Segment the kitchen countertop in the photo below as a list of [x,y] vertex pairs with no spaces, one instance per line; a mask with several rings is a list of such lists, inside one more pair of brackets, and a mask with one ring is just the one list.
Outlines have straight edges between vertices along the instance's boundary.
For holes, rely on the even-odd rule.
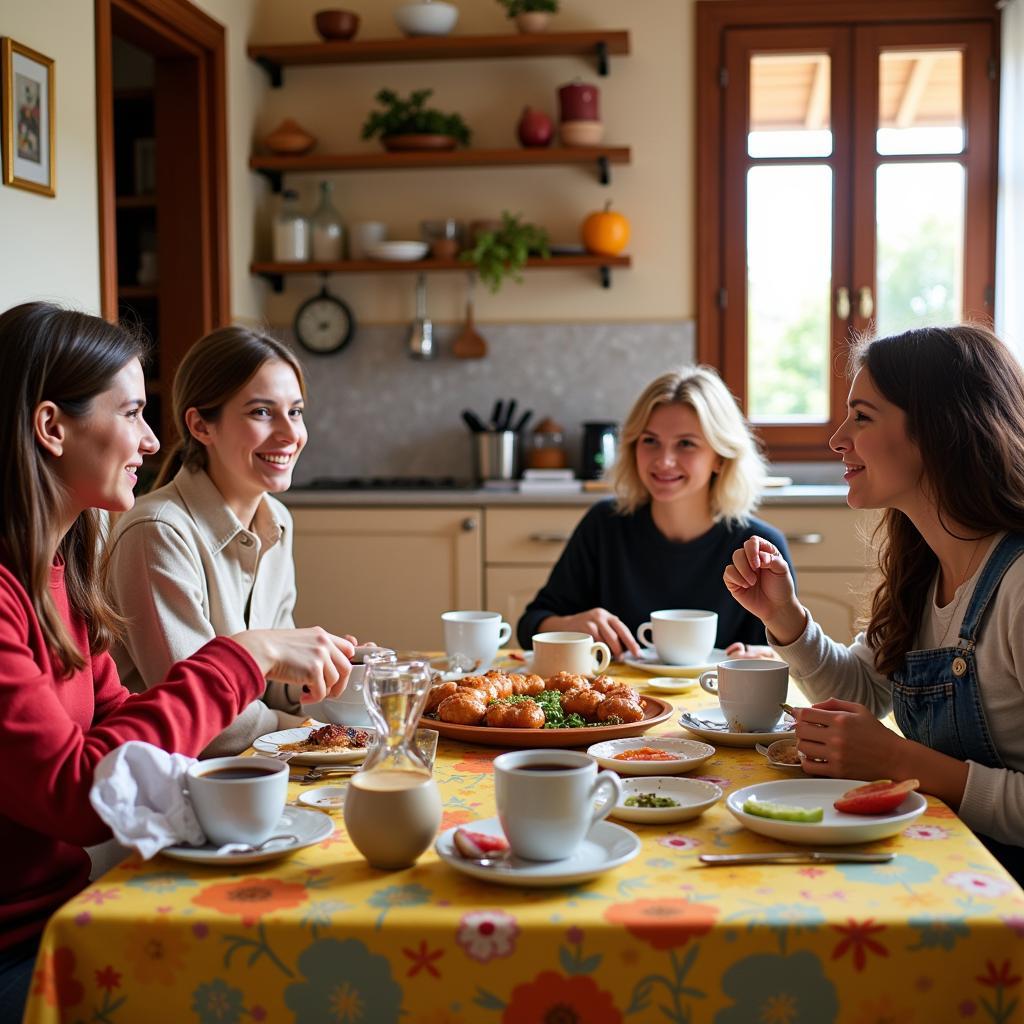
[[[464,488],[399,490],[377,489],[343,490],[324,490],[304,489],[300,486],[278,496],[289,507],[357,507],[380,506],[404,507],[519,506],[586,506],[611,496],[610,492],[526,494],[515,491],[494,490],[468,485]],[[766,490],[762,505],[846,505],[847,485],[799,484]]]

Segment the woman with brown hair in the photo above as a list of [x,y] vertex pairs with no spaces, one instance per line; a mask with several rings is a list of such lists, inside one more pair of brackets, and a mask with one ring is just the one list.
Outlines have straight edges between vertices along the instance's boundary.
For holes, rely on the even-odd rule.
[[660,375],[639,396],[622,427],[620,451],[610,475],[616,498],[595,504],[578,525],[544,587],[527,607],[518,624],[518,639],[528,648],[535,633],[548,630],[583,631],[606,643],[614,654],[640,652],[634,633],[654,610],[674,608],[700,608],[719,613],[716,644],[735,657],[766,652],[762,623],[732,602],[719,577],[736,546],[755,534],[767,535],[788,558],[781,533],[750,515],[760,496],[765,467],[754,438],[732,395],[713,368],[694,366]]
[[[757,536],[738,549],[723,578],[736,600],[765,623],[770,641],[808,696],[820,703],[800,712],[796,731],[807,774],[856,779],[919,779],[921,788],[949,803],[1020,881],[1024,878],[1024,604],[1024,454],[1024,373],[1012,354],[987,329],[966,326],[921,329],[865,343],[854,351],[847,417],[829,443],[845,464],[850,507],[886,509],[879,527],[881,582],[875,592],[866,631],[848,648],[827,639],[794,594],[787,566],[773,545]],[[877,721],[892,710],[903,737]]]
[[[296,593],[292,549],[292,520],[286,508],[271,495],[287,489],[307,436],[303,418],[305,387],[301,366],[288,348],[264,333],[237,326],[220,329],[198,341],[185,356],[175,376],[173,398],[178,441],[165,460],[156,488],[116,523],[109,542],[107,581],[113,600],[128,623],[114,654],[124,684],[137,692],[159,683],[172,663],[192,653],[211,638],[247,629],[292,627]],[[264,692],[204,752],[204,756],[236,755],[262,734],[300,724],[298,693],[293,686],[271,680]]]
[[87,884],[90,861],[83,847],[111,838],[88,800],[94,769],[106,754],[131,739],[193,756],[263,691],[267,674],[309,690],[303,699],[315,702],[340,691],[348,677],[352,645],[319,629],[259,631],[215,639],[170,669],[160,686],[136,696],[121,687],[107,649],[120,624],[97,583],[97,509],[120,512],[132,507],[137,469],[160,446],[141,415],[145,404],[141,341],[99,318],[34,301],[0,314],[0,448],[4,453],[0,499],[0,775],[0,843],[7,866],[0,875],[0,1021],[19,1020],[38,940],[48,915]]

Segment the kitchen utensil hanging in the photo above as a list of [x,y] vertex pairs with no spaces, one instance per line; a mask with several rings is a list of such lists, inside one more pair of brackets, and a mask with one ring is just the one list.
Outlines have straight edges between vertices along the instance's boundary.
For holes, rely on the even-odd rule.
[[451,354],[457,358],[467,359],[484,358],[488,352],[486,340],[474,329],[473,301],[475,278],[475,273],[469,271],[467,278],[466,320],[463,329],[455,339]]
[[427,317],[426,304],[426,274],[420,273],[417,278],[416,295],[416,317],[411,327],[408,344],[409,357],[420,360],[430,360],[436,356],[436,348],[433,337],[432,321]]

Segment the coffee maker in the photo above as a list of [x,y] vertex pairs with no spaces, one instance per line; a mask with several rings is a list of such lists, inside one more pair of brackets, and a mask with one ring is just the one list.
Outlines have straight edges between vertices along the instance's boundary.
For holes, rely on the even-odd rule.
[[618,437],[618,423],[601,421],[583,423],[583,445],[581,475],[582,479],[599,479],[611,468],[616,456]]

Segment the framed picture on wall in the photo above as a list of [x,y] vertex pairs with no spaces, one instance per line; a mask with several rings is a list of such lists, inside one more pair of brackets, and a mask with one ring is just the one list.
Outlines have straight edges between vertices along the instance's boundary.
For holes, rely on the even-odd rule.
[[55,196],[55,138],[54,115],[55,104],[54,61],[8,37],[0,40],[0,96],[2,100],[2,158],[4,183],[51,197]]

